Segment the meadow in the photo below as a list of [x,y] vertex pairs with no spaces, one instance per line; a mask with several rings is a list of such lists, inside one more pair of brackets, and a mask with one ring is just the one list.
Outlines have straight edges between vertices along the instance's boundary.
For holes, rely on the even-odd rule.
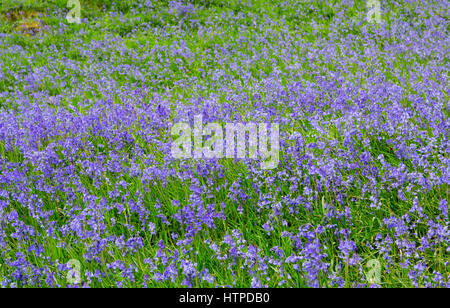
[[[447,0],[340,0],[173,0],[81,0],[81,23],[69,22],[67,0],[0,0],[0,22],[0,286],[5,288],[88,287],[130,287],[349,288],[449,288],[449,204],[450,200],[449,7]],[[173,157],[171,127],[180,122],[192,125],[199,115],[205,123],[279,123],[279,163],[273,168],[262,168],[265,159],[218,157]],[[379,16],[370,13],[379,7]]]

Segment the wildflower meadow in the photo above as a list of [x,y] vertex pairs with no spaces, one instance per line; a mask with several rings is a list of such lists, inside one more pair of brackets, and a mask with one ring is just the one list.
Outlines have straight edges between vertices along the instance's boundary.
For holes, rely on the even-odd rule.
[[0,286],[6,288],[331,288],[450,288],[449,207],[450,198],[449,7],[448,0],[225,0],[0,0]]

